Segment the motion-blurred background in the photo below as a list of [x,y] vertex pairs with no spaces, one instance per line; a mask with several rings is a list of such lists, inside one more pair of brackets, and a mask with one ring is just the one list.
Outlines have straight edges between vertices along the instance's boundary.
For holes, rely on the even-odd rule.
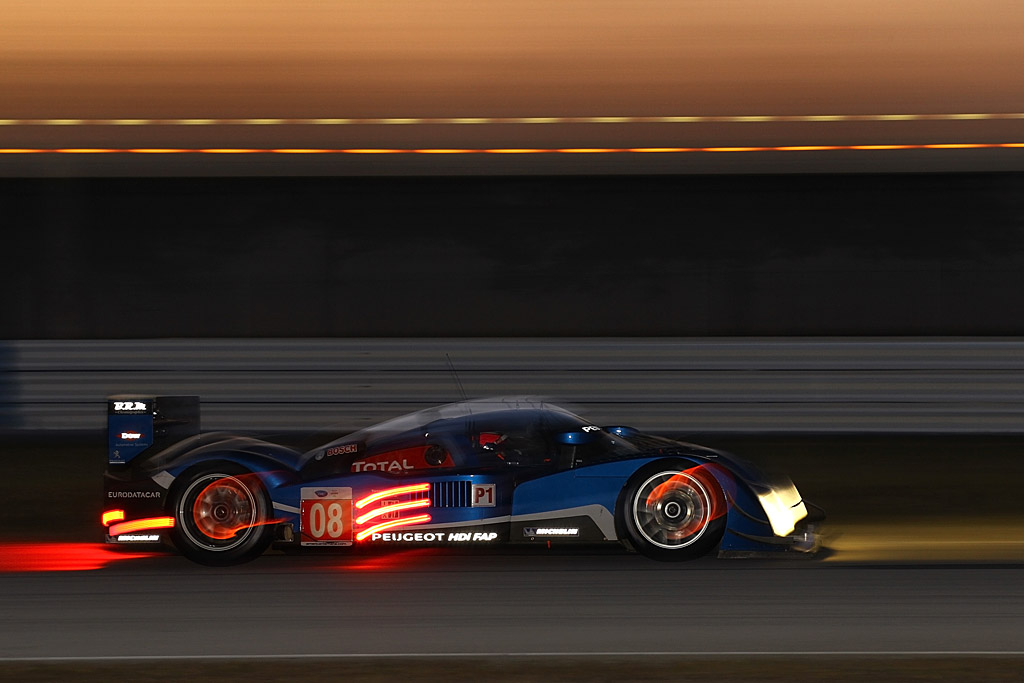
[[[349,430],[410,410],[471,395],[542,393],[601,421],[626,422],[727,447],[788,474],[830,514],[832,561],[913,562],[1024,562],[1024,513],[1019,504],[1024,397],[1024,5],[1011,0],[814,2],[798,0],[322,2],[4,1],[0,7],[0,477],[4,536],[96,541],[107,394],[200,394],[205,428],[244,429],[307,443],[321,429]],[[977,642],[1010,642],[1021,629],[972,598],[927,623],[972,622]],[[885,650],[856,614],[830,631]],[[950,650],[959,642],[913,624],[922,651]],[[955,577],[936,592],[960,596]],[[1003,596],[1001,606],[1012,611],[1021,596]],[[799,633],[816,633],[817,612]]]
[[206,427],[299,433],[357,428],[396,413],[459,398],[454,368],[472,396],[539,392],[598,418],[693,435],[1016,435],[1024,433],[1024,378],[1019,357],[1024,264],[1024,10],[1016,3],[988,0],[967,8],[958,2],[615,2],[253,3],[100,1],[88,4],[5,2],[0,17],[0,204],[3,208],[0,431],[14,439],[101,436],[106,394],[200,393]]

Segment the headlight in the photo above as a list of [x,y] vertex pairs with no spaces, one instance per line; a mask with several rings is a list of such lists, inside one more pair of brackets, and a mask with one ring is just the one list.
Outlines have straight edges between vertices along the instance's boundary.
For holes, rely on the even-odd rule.
[[767,491],[757,493],[760,502],[769,520],[774,534],[781,537],[789,535],[794,531],[796,523],[808,515],[806,508],[796,487],[791,481],[785,484],[774,484]]

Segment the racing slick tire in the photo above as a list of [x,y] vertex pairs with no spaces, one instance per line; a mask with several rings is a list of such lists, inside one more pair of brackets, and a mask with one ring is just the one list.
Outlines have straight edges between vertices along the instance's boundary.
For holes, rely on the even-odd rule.
[[684,561],[702,557],[719,544],[726,527],[726,503],[722,488],[715,478],[705,467],[682,461],[664,461],[653,463],[636,472],[626,484],[617,509],[619,526],[623,533],[623,544],[653,559],[664,561]]
[[273,539],[272,508],[268,495],[256,475],[234,464],[224,463],[190,471],[179,477],[172,496],[174,525],[171,537],[176,548],[186,557],[198,563],[215,566],[239,564],[253,560],[264,552]]

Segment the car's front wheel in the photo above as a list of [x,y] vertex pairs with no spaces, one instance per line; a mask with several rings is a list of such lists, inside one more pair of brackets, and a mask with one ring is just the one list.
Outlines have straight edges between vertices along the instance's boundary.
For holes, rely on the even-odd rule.
[[628,482],[619,506],[619,522],[629,544],[639,552],[654,559],[666,561],[689,560],[705,555],[721,541],[726,525],[726,510],[724,494],[715,477],[703,467],[681,462],[655,463],[638,471]]
[[175,545],[182,554],[196,562],[209,565],[228,565],[246,562],[262,554],[271,542],[273,533],[270,500],[257,476],[229,463],[200,469],[180,477],[173,500],[175,524],[172,536]]

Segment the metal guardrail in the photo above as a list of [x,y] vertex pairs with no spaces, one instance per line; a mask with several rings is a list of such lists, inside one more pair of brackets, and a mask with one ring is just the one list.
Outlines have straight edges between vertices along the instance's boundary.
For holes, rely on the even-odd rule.
[[126,393],[149,395],[198,394],[203,400],[203,428],[272,431],[350,431],[411,410],[458,400],[461,393],[447,363],[450,358],[469,397],[525,394],[544,397],[574,409],[598,423],[625,423],[647,430],[698,433],[977,433],[1024,434],[1024,339],[982,338],[604,338],[388,339],[203,339],[0,341],[0,431],[7,433],[103,430],[106,395]]

